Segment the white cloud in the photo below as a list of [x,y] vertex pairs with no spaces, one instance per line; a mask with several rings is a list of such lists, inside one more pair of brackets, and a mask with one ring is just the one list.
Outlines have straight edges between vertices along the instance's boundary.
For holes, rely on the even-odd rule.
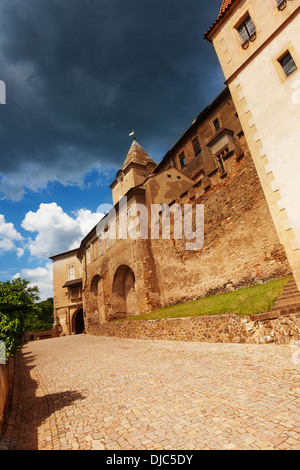
[[44,267],[39,267],[32,269],[22,269],[20,272],[13,276],[13,279],[20,278],[25,279],[30,282],[30,286],[38,286],[41,300],[44,300],[50,297],[53,297],[53,271],[52,262],[48,262]]
[[49,204],[41,204],[37,212],[28,211],[22,223],[22,227],[26,230],[32,232],[37,232],[35,239],[29,238],[28,247],[32,256],[42,258],[47,258],[53,255],[79,247],[81,241],[87,234],[99,221],[103,215],[98,213],[94,213],[85,209],[81,209],[74,213],[72,217],[65,213],[62,208],[55,203]]
[[97,224],[103,216],[103,214],[95,213],[93,213],[89,210],[83,209],[81,209],[74,213],[76,217],[76,222],[79,223],[83,236],[86,236],[93,227],[97,225]]
[[[81,241],[87,234],[99,221],[103,216],[103,214],[97,213],[93,213],[89,210],[81,209],[75,212],[71,216],[64,212],[62,208],[55,203],[49,204],[41,204],[39,208],[35,213],[31,211],[27,213],[21,225],[25,230],[36,233],[35,238],[28,238],[26,245],[33,257],[42,258],[47,258],[52,255],[78,247]],[[12,277],[15,279],[20,277],[29,281],[32,286],[37,285],[39,289],[41,299],[43,300],[53,296],[53,281],[52,262],[48,261],[45,266],[29,269],[22,269]],[[17,232],[12,223],[6,223],[3,215],[0,215],[0,253],[14,250],[19,258],[24,255],[25,239]],[[22,242],[24,246],[16,246],[15,242]]]
[[0,214],[0,255],[4,254],[11,251],[16,251],[18,257],[23,256],[24,250],[15,244],[23,240],[23,238],[19,232],[15,228],[13,224],[5,221],[5,218],[3,214]]
[[19,247],[17,249],[17,257],[20,258],[24,255],[24,249]]

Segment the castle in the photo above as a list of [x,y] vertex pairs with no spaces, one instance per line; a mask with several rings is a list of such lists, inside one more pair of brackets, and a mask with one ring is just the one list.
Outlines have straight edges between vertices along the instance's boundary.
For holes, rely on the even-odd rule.
[[[82,241],[78,249],[53,256],[54,294],[54,316],[64,335],[85,332],[96,335],[100,324],[110,320],[132,316],[151,311],[160,307],[195,299],[214,293],[254,284],[293,273],[299,288],[300,249],[299,222],[295,210],[295,199],[299,190],[296,153],[298,139],[297,120],[292,115],[287,95],[290,90],[288,83],[291,77],[298,77],[299,17],[299,0],[224,0],[217,20],[204,36],[215,45],[226,79],[226,87],[213,103],[203,110],[173,148],[157,164],[134,138],[127,155],[111,186],[114,207]],[[194,212],[199,207],[204,207],[204,243],[187,250],[191,238],[177,237],[175,231],[175,209],[184,211],[189,206]],[[167,206],[171,216],[168,236],[163,236],[164,210]],[[152,207],[158,208],[154,222],[151,214]],[[146,223],[143,227],[140,215],[144,211]],[[111,236],[114,227],[118,236]],[[293,111],[299,115],[299,107]],[[123,221],[126,217],[125,231]]]

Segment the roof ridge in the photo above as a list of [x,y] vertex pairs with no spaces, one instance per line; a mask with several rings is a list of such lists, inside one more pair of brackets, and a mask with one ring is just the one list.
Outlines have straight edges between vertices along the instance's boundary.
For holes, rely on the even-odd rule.
[[212,25],[207,31],[204,36],[207,40],[209,34],[219,22],[225,15],[227,12],[233,5],[238,0],[223,0],[222,3],[218,16],[216,20]]

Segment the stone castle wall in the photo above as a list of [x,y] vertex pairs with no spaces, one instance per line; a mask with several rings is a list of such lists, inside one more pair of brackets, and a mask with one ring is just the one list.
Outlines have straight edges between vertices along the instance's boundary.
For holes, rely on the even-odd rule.
[[244,150],[244,156],[240,160],[233,156],[227,161],[228,170],[226,177],[217,184],[208,188],[204,188],[204,184],[195,187],[175,202],[182,204],[204,204],[205,220],[204,246],[200,251],[186,251],[185,240],[152,240],[152,249],[161,291],[161,297],[165,306],[198,298],[215,293],[224,291],[228,285],[235,289],[241,287],[247,286],[290,275],[290,267],[279,239],[250,154],[243,136],[241,136],[241,145]]
[[[187,239],[177,239],[172,232],[169,239],[150,237],[152,230],[151,220],[148,226],[148,239],[108,239],[99,241],[96,227],[83,239],[79,249],[54,257],[54,306],[64,334],[75,333],[74,320],[82,309],[85,331],[90,334],[96,334],[99,325],[113,319],[120,319],[152,311],[158,308],[197,299],[227,290],[248,286],[289,275],[291,269],[275,228],[244,134],[229,92],[225,90],[207,110],[197,118],[192,126],[155,169],[142,185],[130,189],[126,195],[128,200],[127,216],[136,203],[146,207],[149,215],[152,210],[151,204],[177,204],[182,207],[186,204],[204,206],[204,246],[192,251],[186,250]],[[70,288],[66,289],[65,284],[70,262],[75,264],[75,278],[80,277],[82,286],[82,298],[73,297]],[[196,159],[193,141],[197,135],[202,150]],[[108,216],[102,220],[104,233],[108,228]],[[116,218],[120,217],[120,207],[116,205]],[[217,117],[220,127],[214,125]],[[185,166],[181,158],[184,151]]]
[[238,316],[234,314],[228,314],[212,316],[205,316],[194,318],[189,317],[154,320],[118,321],[101,324],[94,333],[103,336],[113,336],[121,338],[127,338],[147,340],[162,340],[219,343],[239,343],[262,344],[270,343],[281,344],[289,344],[300,340],[300,313],[266,320],[258,320],[245,316]]
[[242,134],[239,144],[244,152],[241,156],[234,153],[227,159],[227,173],[225,178],[219,178],[207,188],[205,180],[197,184],[175,201],[179,204],[203,204],[205,213],[205,237],[203,249],[193,251],[186,251],[186,240],[169,239],[165,240],[123,240],[113,242],[104,261],[96,256],[96,243],[92,250],[95,259],[88,266],[84,289],[84,310],[87,314],[85,320],[86,332],[90,334],[98,334],[98,326],[110,319],[121,318],[118,312],[124,312],[123,317],[134,315],[130,308],[118,307],[116,302],[122,297],[124,302],[125,276],[117,278],[118,266],[129,267],[134,281],[127,300],[134,296],[135,311],[136,315],[154,310],[160,307],[181,303],[228,290],[258,284],[272,279],[284,277],[290,274],[290,267],[278,238],[251,156]]

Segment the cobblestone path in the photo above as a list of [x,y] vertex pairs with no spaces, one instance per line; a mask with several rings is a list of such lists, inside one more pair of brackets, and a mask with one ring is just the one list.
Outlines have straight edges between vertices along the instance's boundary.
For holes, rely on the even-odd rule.
[[145,341],[81,335],[33,342],[25,344],[17,359],[15,384],[11,411],[0,444],[0,449],[81,449],[136,450],[257,449],[300,449],[300,364],[291,358],[297,351],[290,346],[188,343],[179,342]]

